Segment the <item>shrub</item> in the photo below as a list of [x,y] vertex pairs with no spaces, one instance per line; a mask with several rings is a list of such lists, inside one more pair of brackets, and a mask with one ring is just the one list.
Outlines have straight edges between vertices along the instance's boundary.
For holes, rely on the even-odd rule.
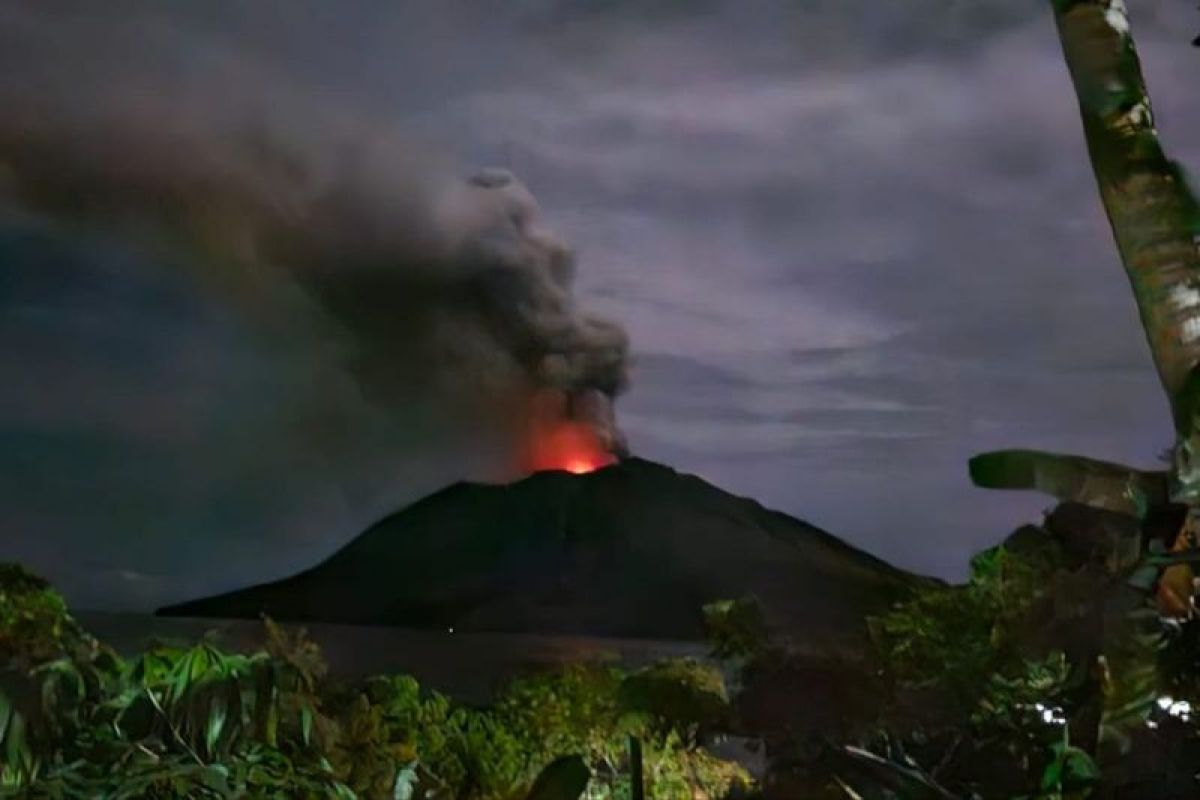
[[225,652],[207,640],[188,647],[158,645],[124,661],[83,633],[69,616],[60,596],[45,582],[14,566],[0,569],[0,651],[5,657],[0,697],[0,795],[33,798],[109,797],[114,798],[445,798],[449,800],[506,800],[524,796],[544,769],[559,764],[540,785],[546,793],[577,781],[576,754],[595,776],[586,789],[592,799],[630,797],[625,754],[629,735],[644,740],[647,788],[660,800],[718,797],[749,779],[743,770],[702,750],[700,733],[704,718],[724,704],[719,674],[692,663],[664,664],[632,675],[604,665],[578,665],[513,681],[488,708],[473,708],[421,688],[411,676],[377,676],[347,687],[330,678],[316,646],[266,620],[264,649],[250,654]]

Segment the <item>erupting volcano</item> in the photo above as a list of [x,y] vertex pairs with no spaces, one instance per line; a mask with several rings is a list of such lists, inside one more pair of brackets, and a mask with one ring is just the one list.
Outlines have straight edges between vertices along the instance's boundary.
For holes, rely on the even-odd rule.
[[[761,601],[768,623],[793,632],[811,646],[865,636],[863,618],[887,610],[917,579],[809,524],[722,491],[701,479],[637,457],[572,447],[593,445],[597,440],[566,433],[547,439],[547,468],[508,485],[457,483],[387,517],[313,567],[292,577],[162,609],[163,615],[254,619],[264,612],[276,620],[410,626],[437,630],[557,633],[698,640],[705,635],[702,607],[709,602],[752,595]],[[610,465],[578,476],[564,470],[576,456],[590,468],[600,458]]]

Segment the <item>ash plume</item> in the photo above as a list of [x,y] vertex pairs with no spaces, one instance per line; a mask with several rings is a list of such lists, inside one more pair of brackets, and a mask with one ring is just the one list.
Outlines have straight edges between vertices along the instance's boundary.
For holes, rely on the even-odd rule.
[[588,423],[614,453],[622,447],[610,404],[626,383],[627,336],[617,324],[580,312],[571,294],[574,257],[567,245],[541,226],[534,197],[509,172],[489,168],[464,179],[445,159],[386,128],[357,121],[325,122],[318,110],[258,116],[224,109],[220,102],[184,102],[167,91],[56,92],[43,86],[37,91],[0,91],[0,201],[9,211],[48,219],[65,230],[128,240],[175,263],[190,263],[200,284],[211,287],[266,327],[277,325],[281,307],[311,335],[336,339],[342,363],[356,379],[365,397],[403,417],[413,405],[435,410],[445,424],[465,423],[505,439],[519,438],[529,416],[549,406],[533,399],[548,392],[563,398],[557,412]]

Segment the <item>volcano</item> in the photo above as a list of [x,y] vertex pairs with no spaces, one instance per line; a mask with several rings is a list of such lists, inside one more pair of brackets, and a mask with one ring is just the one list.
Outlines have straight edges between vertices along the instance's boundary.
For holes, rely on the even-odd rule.
[[786,630],[809,643],[861,637],[865,616],[882,611],[922,579],[897,569],[811,525],[719,489],[701,479],[641,458],[628,458],[580,475],[562,470],[538,472],[509,485],[457,483],[381,520],[319,565],[285,579],[160,609],[159,615],[250,619],[264,613],[277,620],[398,626],[493,632],[574,634],[695,640],[703,636],[702,605],[717,600],[756,596],[771,626]]

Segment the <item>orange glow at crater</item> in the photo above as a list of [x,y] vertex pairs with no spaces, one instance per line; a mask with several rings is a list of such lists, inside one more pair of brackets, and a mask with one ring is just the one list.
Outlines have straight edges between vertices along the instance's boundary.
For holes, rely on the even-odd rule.
[[572,418],[570,405],[563,393],[554,391],[541,391],[533,397],[527,422],[521,467],[526,472],[561,470],[576,474],[585,474],[617,461],[602,434],[586,420]]
[[584,474],[615,462],[615,457],[604,448],[597,435],[589,426],[579,422],[558,420],[554,422],[535,425],[532,434],[527,453],[526,466],[529,471],[563,470],[576,474]]

